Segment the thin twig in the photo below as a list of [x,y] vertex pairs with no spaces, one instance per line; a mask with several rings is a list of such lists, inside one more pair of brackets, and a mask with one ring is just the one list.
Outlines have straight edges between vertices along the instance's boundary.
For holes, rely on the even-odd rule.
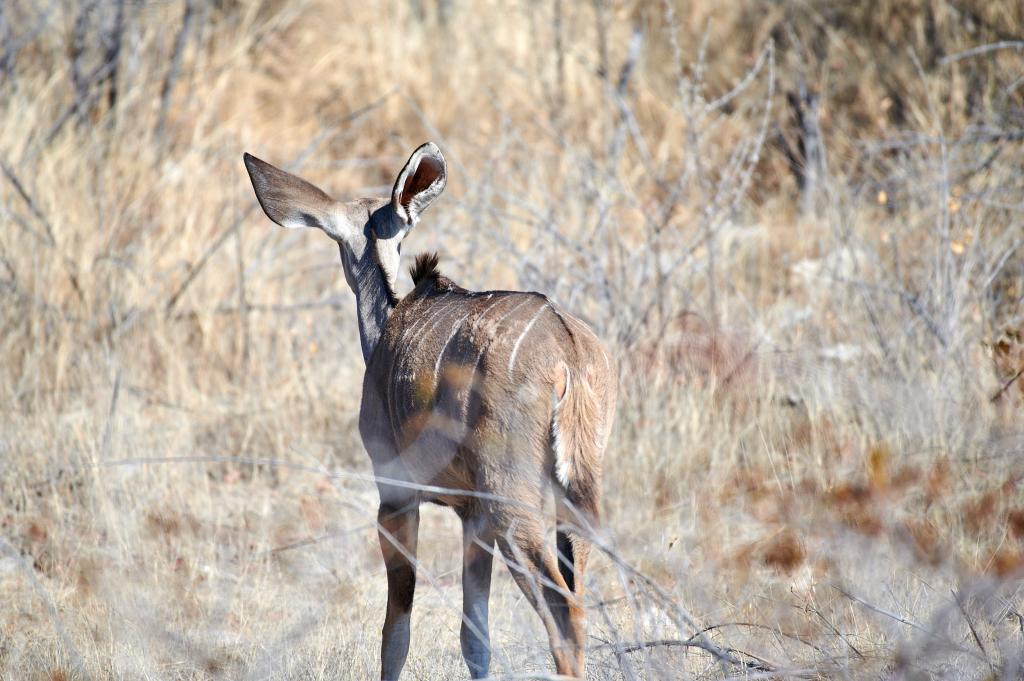
[[18,194],[22,199],[33,216],[41,223],[45,230],[49,245],[54,246],[56,242],[53,229],[49,221],[37,206],[22,184],[12,168],[7,164],[5,160],[0,159],[0,169]]
[[194,0],[184,0],[183,14],[180,27],[176,35],[172,52],[171,62],[161,88],[159,115],[156,130],[158,135],[162,135],[164,131],[172,92],[180,71],[181,65],[194,12]]
[[1013,41],[1005,40],[994,43],[986,44],[947,56],[939,60],[939,65],[945,65],[968,58],[978,56],[1005,49],[1024,50],[1024,41]]
[[802,606],[795,606],[804,611],[814,613],[826,626],[856,654],[859,659],[864,659],[863,653],[849,641],[848,637],[837,628],[817,609],[808,605]]
[[0,211],[0,216],[9,218],[14,224],[18,225],[21,229],[44,245],[52,246],[45,235],[34,228],[32,226],[27,218],[13,211],[7,206],[2,206],[2,211]]
[[12,75],[14,70],[15,56],[12,45],[10,24],[7,12],[8,3],[4,2],[0,2],[0,41],[4,46],[3,50],[0,54],[0,78],[9,79]]
[[243,211],[239,217],[220,234],[191,268],[180,285],[168,299],[164,308],[165,314],[169,316],[181,297],[198,275],[205,267],[210,258],[226,243],[228,239],[245,221],[254,211],[256,204],[251,204]]
[[122,373],[119,368],[116,375],[113,388],[105,427],[102,440],[101,451],[105,459],[108,455],[114,426],[113,426],[117,408],[121,384]]
[[998,676],[995,667],[991,661],[988,653],[964,605],[960,596],[955,589],[951,589],[951,593],[953,597],[954,601],[967,624],[970,632],[975,642],[985,659],[994,678]]
[[107,79],[109,83],[108,98],[108,105],[110,112],[115,109],[118,97],[118,68],[123,38],[124,26],[124,20],[125,0],[114,0],[114,15],[113,24],[106,36],[106,50],[103,58],[105,62],[111,65]]
[[85,59],[87,36],[89,31],[90,15],[97,10],[97,0],[83,0],[79,5],[79,9],[72,30],[70,50],[70,72],[74,94],[74,112],[81,112],[90,96],[90,92],[95,72],[87,77],[83,72],[83,63]]
[[630,653],[652,648],[663,647],[679,647],[699,649],[716,655],[723,652],[735,655],[740,655],[751,658],[753,662],[740,660],[736,658],[729,660],[732,664],[757,671],[777,673],[779,670],[774,667],[767,661],[754,654],[733,648],[713,646],[709,646],[706,642],[692,638],[684,640],[676,639],[664,639],[629,643],[617,649],[617,653]]
[[[255,313],[255,312],[271,314],[289,314],[302,311],[321,309],[342,309],[345,300],[343,296],[332,296],[323,300],[298,302],[296,303],[274,304],[246,303],[245,307],[225,305],[216,307],[212,312],[218,315],[231,315]],[[177,313],[171,317],[177,319],[191,317],[191,313]]]
[[246,370],[248,366],[251,343],[251,331],[249,321],[249,304],[247,299],[246,288],[245,263],[244,265],[242,230],[235,230],[235,236],[237,267],[237,288],[239,316],[238,320],[241,327],[242,342],[241,357],[241,363],[243,376],[248,374]]
[[89,85],[83,98],[75,97],[71,104],[58,116],[44,138],[43,146],[50,145],[70,119],[90,107],[99,94],[91,88],[92,84],[103,80],[114,66],[108,62],[102,62],[83,80]]
[[890,611],[873,604],[857,596],[850,593],[838,585],[832,584],[831,586],[838,591],[844,596],[853,601],[862,605],[872,611],[882,615],[923,632],[928,633],[927,629],[921,625],[915,622]]
[[998,391],[989,398],[990,403],[996,403],[1002,396],[1024,373],[1024,367],[1022,367],[1014,376],[1004,383]]

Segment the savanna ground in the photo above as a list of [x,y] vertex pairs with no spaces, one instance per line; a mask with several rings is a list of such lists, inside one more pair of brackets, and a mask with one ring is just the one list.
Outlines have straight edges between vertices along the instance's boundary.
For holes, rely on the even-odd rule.
[[[354,309],[333,245],[322,234],[279,231],[259,212],[240,159],[246,150],[308,177],[341,198],[386,193],[409,152],[425,139],[438,142],[449,160],[449,188],[405,244],[405,253],[438,249],[444,271],[466,287],[540,289],[593,324],[622,360],[620,406],[605,466],[605,529],[589,575],[589,678],[1018,679],[1024,671],[1024,349],[1024,8],[1011,0],[588,2],[517,0],[511,3],[274,1],[8,0],[0,4],[0,671],[2,679],[352,679],[375,677],[386,587],[374,524],[377,497],[355,427],[362,371]],[[464,678],[459,651],[460,535],[454,515],[431,506],[421,524],[419,581],[407,678]],[[492,611],[496,677],[543,675],[551,668],[542,627],[503,568],[496,566]]]

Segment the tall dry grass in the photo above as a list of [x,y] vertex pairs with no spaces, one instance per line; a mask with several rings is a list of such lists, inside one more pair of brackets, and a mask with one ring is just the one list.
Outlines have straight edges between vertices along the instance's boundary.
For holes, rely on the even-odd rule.
[[[541,289],[589,320],[622,358],[622,399],[605,469],[607,525],[591,572],[589,674],[595,678],[1019,678],[1023,672],[1024,432],[1021,428],[1024,356],[1023,14],[1012,2],[513,2],[131,2],[29,3],[0,4],[0,604],[0,676],[6,678],[365,678],[374,675],[385,591],[374,526],[376,495],[355,427],[361,374],[353,302],[326,239],[273,229],[257,209],[239,158],[245,149],[286,166],[344,197],[385,192],[409,150],[428,138],[440,143],[450,163],[449,189],[406,244],[406,252],[439,248],[445,271],[466,287]],[[409,678],[463,677],[457,642],[460,560],[453,516],[425,512]],[[549,667],[539,623],[502,572],[492,602],[496,676],[544,674]]]

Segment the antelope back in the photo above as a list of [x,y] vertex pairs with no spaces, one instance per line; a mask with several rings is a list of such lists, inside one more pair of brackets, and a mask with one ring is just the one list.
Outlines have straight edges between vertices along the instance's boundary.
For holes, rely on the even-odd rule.
[[[436,257],[420,257],[412,272],[417,287],[396,306],[368,367],[364,390],[364,410],[376,420],[366,424],[372,438],[387,434],[393,457],[403,452],[403,470],[419,481],[474,486],[494,468],[523,481],[546,475],[545,465],[559,434],[566,451],[602,450],[611,424],[603,402],[613,384],[611,360],[589,328],[557,308],[543,294],[500,291],[477,293],[464,290],[436,271]],[[581,480],[589,463],[582,455],[571,455],[559,468],[563,485],[570,476]],[[554,419],[564,405],[571,405],[566,415],[575,421],[569,428],[559,430]]]

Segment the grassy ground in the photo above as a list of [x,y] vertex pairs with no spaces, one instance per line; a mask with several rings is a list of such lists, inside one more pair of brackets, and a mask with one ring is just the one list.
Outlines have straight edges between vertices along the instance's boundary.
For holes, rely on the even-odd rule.
[[[590,573],[588,676],[601,679],[766,678],[1016,679],[1024,673],[1024,408],[1024,177],[1023,11],[1013,2],[513,2],[93,2],[0,4],[0,650],[2,679],[368,678],[376,675],[385,586],[374,524],[377,497],[356,429],[362,371],[353,304],[331,243],[317,234],[277,231],[258,210],[240,159],[244,150],[288,167],[343,197],[386,193],[408,152],[427,138],[441,145],[451,167],[447,192],[405,243],[406,254],[438,248],[444,272],[466,287],[540,289],[590,321],[622,360],[620,407],[605,467],[605,531]],[[458,648],[461,561],[455,516],[431,507],[421,523],[420,573],[407,678],[464,678]],[[492,602],[496,676],[547,675],[551,666],[540,622],[500,567]]]

